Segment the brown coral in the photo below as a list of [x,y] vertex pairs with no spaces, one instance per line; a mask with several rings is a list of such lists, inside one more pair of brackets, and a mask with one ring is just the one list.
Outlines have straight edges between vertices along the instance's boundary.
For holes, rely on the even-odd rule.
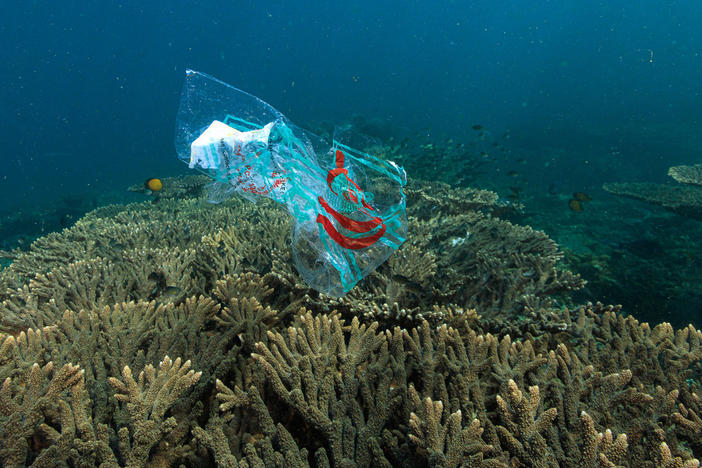
[[[554,294],[566,298],[583,280],[558,266],[562,253],[545,234],[497,218],[503,208],[492,193],[425,184],[410,189],[410,237],[391,260],[342,299],[332,299],[308,289],[294,269],[288,244],[289,215],[271,204],[254,205],[231,199],[215,207],[196,197],[98,209],[64,232],[42,238],[0,274],[4,292],[0,297],[0,399],[1,463],[46,465],[49,460],[73,466],[482,466],[570,466],[695,467],[702,451],[699,440],[702,334],[692,326],[676,330],[667,323],[650,326],[622,314],[619,308],[590,304],[571,310],[552,307]],[[19,427],[19,439],[6,431]],[[130,369],[143,369],[138,378]]]

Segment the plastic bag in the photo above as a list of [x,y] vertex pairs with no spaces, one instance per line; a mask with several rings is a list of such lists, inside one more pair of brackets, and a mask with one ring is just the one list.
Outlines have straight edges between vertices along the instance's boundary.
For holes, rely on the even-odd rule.
[[350,144],[361,137],[348,128],[337,130],[331,145],[319,137],[292,124],[279,112],[259,99],[205,74],[187,70],[177,119],[175,143],[179,159],[203,171],[214,179],[210,200],[216,202],[236,193],[254,202],[260,197],[270,198],[284,205],[295,220],[293,235],[292,252],[298,271],[309,286],[330,296],[341,297],[385,261],[406,239],[407,225],[403,187],[407,181],[404,170],[392,162],[379,159],[355,149]]

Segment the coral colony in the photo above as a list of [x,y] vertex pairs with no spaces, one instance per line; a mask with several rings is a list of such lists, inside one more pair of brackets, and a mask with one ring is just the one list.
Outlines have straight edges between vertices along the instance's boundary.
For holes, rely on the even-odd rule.
[[396,254],[341,299],[317,293],[299,276],[288,244],[292,218],[274,201],[250,202],[233,197],[215,206],[208,202],[205,175],[164,180],[159,201],[98,208],[66,230],[39,239],[0,274],[2,286],[0,354],[0,460],[3,466],[394,466],[695,467],[702,450],[702,407],[699,378],[702,334],[691,326],[677,330],[664,323],[651,327],[601,304],[567,307],[569,293],[584,286],[581,278],[559,267],[560,251],[545,234],[499,219],[504,209],[492,192],[410,181],[406,189],[409,236]]

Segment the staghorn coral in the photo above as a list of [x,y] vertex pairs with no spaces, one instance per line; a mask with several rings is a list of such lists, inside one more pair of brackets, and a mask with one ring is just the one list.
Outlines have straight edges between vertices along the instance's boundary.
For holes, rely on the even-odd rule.
[[228,225],[240,225],[243,220],[249,223],[261,219],[286,217],[285,213],[275,209],[269,204],[262,203],[257,206],[238,199],[231,199],[219,205],[213,205],[201,199],[165,200],[158,204],[146,203],[134,203],[118,209],[114,206],[96,209],[70,227],[60,232],[50,234],[35,241],[27,252],[21,253],[10,266],[0,272],[0,286],[15,289],[25,284],[38,273],[45,273],[55,268],[83,260],[103,259],[108,262],[120,262],[124,252],[136,249],[195,249],[201,246],[203,236],[209,235]]
[[[178,297],[163,297],[163,290],[154,279],[157,273],[171,287],[194,294],[204,292],[205,279],[197,272],[195,263],[196,252],[190,249],[176,250],[148,249],[137,250],[123,252],[121,263],[107,262],[100,258],[75,262],[55,269],[45,274],[38,274],[27,284],[13,292],[0,304],[2,315],[0,327],[9,330],[25,327],[41,327],[55,322],[66,310],[89,310],[109,305],[143,298],[171,302]],[[33,314],[27,315],[26,310],[32,310]]]
[[[91,271],[87,276],[95,277],[94,285],[88,285],[76,296],[97,299],[100,305],[144,297],[143,292],[131,285],[146,287],[147,282],[138,276],[117,287],[115,293],[106,295],[99,289],[120,278],[135,276],[145,257],[151,266],[145,274],[166,274],[160,264],[172,269],[164,284],[181,288],[183,297],[208,291],[222,275],[252,271],[263,275],[271,272],[292,285],[287,288],[296,295],[292,302],[311,296],[305,306],[312,310],[330,311],[337,306],[331,298],[317,298],[318,294],[305,286],[294,268],[289,247],[289,215],[274,204],[263,202],[256,205],[236,199],[214,206],[198,198],[129,205],[120,211],[114,207],[97,209],[68,229],[39,239],[0,274],[0,288],[9,288],[14,296],[26,296],[27,292],[15,293],[33,281],[45,285],[42,289],[48,295],[70,286],[85,283],[84,271],[91,265],[107,278],[100,278]],[[391,262],[369,278],[346,299],[347,307],[361,308],[368,319],[373,320],[376,313],[405,317],[408,322],[435,316],[439,322],[443,317],[435,312],[434,303],[438,298],[445,305],[455,304],[455,309],[478,308],[493,315],[518,312],[528,303],[532,308],[546,300],[549,294],[564,293],[582,286],[580,278],[557,268],[560,255],[556,245],[543,234],[482,214],[494,212],[496,196],[492,192],[454,193],[449,187],[427,185],[413,192],[418,200],[445,193],[449,203],[438,211],[430,210],[432,201],[418,203],[413,209],[418,217],[410,219],[410,240],[400,248]],[[66,303],[71,308],[89,307],[88,303]],[[152,259],[143,252],[154,252]],[[157,298],[152,289],[149,298]],[[64,305],[57,304],[60,313]]]
[[440,254],[434,283],[440,285],[433,296],[468,307],[475,307],[485,312],[498,313],[515,312],[521,309],[520,302],[527,296],[545,297],[563,291],[578,289],[584,284],[579,277],[568,272],[559,272],[556,266],[562,255],[556,244],[543,234],[526,227],[515,226],[508,222],[487,216],[477,212],[467,214],[428,219],[427,225],[432,234],[429,246]]
[[302,328],[290,328],[285,339],[280,333],[269,333],[270,348],[257,344],[257,352],[251,355],[262,367],[275,393],[327,439],[333,463],[337,465],[349,464],[352,459],[362,466],[369,466],[377,453],[379,445],[378,436],[394,409],[400,402],[400,396],[390,391],[392,372],[387,368],[388,352],[377,352],[384,343],[384,336],[376,334],[377,324],[361,325],[356,319],[352,322],[348,342],[345,340],[339,316],[314,316],[307,314],[300,317]]
[[589,468],[593,468],[598,466],[605,467],[621,466],[626,461],[627,443],[627,438],[625,434],[619,434],[615,439],[611,430],[607,429],[604,433],[596,431],[592,419],[587,413],[583,411],[580,416],[581,430],[583,441],[583,446],[581,462],[581,466]]
[[454,188],[447,184],[439,182],[429,182],[410,179],[404,190],[406,197],[408,214],[415,217],[424,218],[440,215],[455,215],[471,211],[479,211],[487,213],[502,213],[509,212],[509,205],[500,202],[497,194],[488,190],[483,190],[466,187],[462,188]]
[[[699,436],[702,334],[692,326],[675,330],[668,324],[648,325],[623,315],[619,308],[588,304],[574,309],[557,307],[582,280],[559,266],[559,247],[542,233],[498,219],[502,208],[490,192],[455,191],[426,184],[410,194],[417,205],[410,218],[410,239],[389,262],[342,299],[331,299],[308,289],[296,273],[287,243],[288,214],[268,204],[253,205],[232,200],[213,207],[200,199],[170,200],[97,209],[71,228],[38,241],[0,274],[7,289],[0,294],[0,380],[8,382],[0,424],[20,419],[25,436],[13,442],[16,452],[0,452],[0,464],[46,465],[48,459],[68,466],[483,466],[570,466],[693,467],[702,453]],[[80,374],[68,386],[50,383],[64,366]],[[163,356],[181,356],[182,360],[158,371]],[[145,369],[141,381],[125,369]],[[52,400],[41,397],[51,387]],[[185,369],[184,360],[200,375]]]
[[664,468],[696,468],[700,465],[699,461],[695,459],[683,461],[680,457],[673,457],[670,449],[666,443],[662,442],[659,447],[660,452],[658,466]]
[[[212,452],[218,466],[260,466],[266,463],[282,468],[286,466],[309,467],[308,452],[305,448],[300,449],[292,436],[282,424],[275,424],[269,414],[267,408],[253,385],[247,393],[237,388],[233,391],[218,380],[216,384],[218,392],[217,397],[220,402],[219,409],[227,415],[223,418],[216,416],[211,418],[206,429],[196,427],[192,432],[198,440]],[[231,411],[237,408],[250,408],[260,423],[260,432],[253,434],[243,432],[241,428],[237,431],[230,423],[238,419]],[[330,467],[325,450],[320,448],[315,455],[317,467]],[[246,456],[238,461],[231,451],[232,441]],[[237,416],[242,416],[240,411]]]
[[485,459],[486,454],[494,451],[494,447],[485,443],[481,438],[483,430],[478,419],[474,419],[468,427],[463,427],[461,409],[449,415],[444,415],[444,407],[441,401],[434,402],[428,397],[422,402],[413,386],[409,387],[409,397],[417,409],[417,413],[411,412],[409,424],[410,430],[409,439],[425,453],[430,466],[442,467],[457,466],[464,464],[471,466],[494,467],[508,467],[497,459]]
[[682,402],[678,403],[676,412],[672,413],[671,420],[680,428],[678,438],[685,441],[697,452],[702,450],[702,440],[699,438],[702,433],[702,401],[696,392],[690,392],[687,405]]
[[[66,364],[55,371],[53,362],[49,362],[42,367],[35,363],[28,371],[14,379],[6,378],[0,388],[0,440],[4,441],[0,447],[0,455],[4,466],[24,466],[30,451],[29,441],[34,438],[33,443],[39,446],[47,445],[32,462],[36,466],[50,466],[58,459],[65,459],[67,450],[72,444],[75,433],[73,417],[69,403],[60,397],[76,385],[82,379],[83,373],[78,366]],[[51,425],[45,424],[51,420]]]
[[518,388],[514,380],[509,380],[508,388],[504,398],[500,395],[496,396],[497,405],[504,424],[496,427],[499,438],[511,456],[517,459],[519,464],[541,467],[555,466],[554,460],[548,455],[546,440],[542,434],[547,431],[557,414],[557,409],[551,408],[542,412],[536,417],[540,407],[539,386],[530,386],[526,397]]
[[[178,457],[168,452],[179,448],[167,442],[169,434],[176,430],[178,423],[174,417],[165,418],[166,411],[175,403],[179,396],[200,379],[201,373],[190,370],[191,362],[181,363],[180,357],[173,361],[167,356],[159,363],[158,371],[151,365],[147,365],[140,374],[136,382],[128,365],[122,369],[122,380],[111,376],[108,381],[117,391],[114,397],[125,404],[130,415],[130,427],[122,427],[118,432],[120,452],[125,460],[125,466],[130,467],[142,466],[150,459],[160,459],[163,464]],[[149,453],[158,444],[157,454]]]
[[[188,370],[190,363],[171,362],[167,357],[162,360],[158,372],[148,363],[137,381],[132,378],[129,364],[122,368],[123,381],[115,377],[116,368],[123,363],[143,362],[145,358],[139,348],[152,341],[149,356],[162,348],[162,340],[154,342],[150,332],[160,319],[173,316],[174,305],[155,307],[154,303],[143,305],[130,304],[104,310],[98,314],[82,311],[79,315],[67,310],[61,323],[54,327],[20,334],[18,338],[6,337],[2,347],[1,374],[13,376],[6,378],[2,393],[4,413],[8,418],[21,418],[27,425],[22,437],[36,439],[37,448],[30,448],[20,455],[23,460],[41,448],[40,456],[60,458],[51,448],[54,440],[62,442],[60,457],[85,467],[105,463],[111,466],[142,466],[147,462],[169,464],[188,457],[191,451],[184,438],[190,431],[190,418],[199,403],[185,397],[184,392],[198,382],[202,373]],[[27,369],[26,359],[42,360],[50,357],[60,362],[73,358],[84,365],[83,369],[66,362],[61,373],[80,373],[79,383],[57,374],[45,390],[38,379],[39,362]],[[205,342],[199,356],[210,368],[217,365],[216,356],[211,354],[212,345]],[[187,301],[178,309],[189,312],[190,321],[198,315],[194,301]],[[206,315],[210,315],[214,304],[211,300],[199,299],[199,309]],[[106,402],[108,384],[118,389],[118,396]],[[54,362],[50,361],[41,367],[48,376],[54,367]],[[12,464],[13,458],[6,454],[0,454],[3,463]],[[111,443],[119,438],[119,450],[113,451]],[[141,320],[149,328],[147,332],[136,324]],[[35,397],[41,391],[47,394],[47,399]],[[12,389],[18,387],[27,389],[18,394]],[[164,417],[167,410],[178,416]],[[62,434],[64,427],[71,431],[69,435]],[[211,341],[219,342],[220,337],[209,337]],[[126,402],[121,410],[117,401]],[[49,426],[40,424],[43,419]],[[21,402],[13,405],[10,400]]]
[[[258,290],[264,299],[270,290],[249,274],[223,280],[219,285],[220,305],[208,298],[189,299],[178,305],[128,305],[103,311],[105,336],[121,336],[120,326],[134,331],[134,337],[111,349],[123,355],[99,373],[86,373],[87,390],[78,399],[93,417],[79,416],[83,428],[66,457],[126,464],[124,448],[134,443],[128,431],[143,423],[143,410],[137,419],[135,409],[149,402],[146,372],[140,392],[133,392],[136,379],[120,376],[118,367],[124,360],[142,363],[163,350],[187,349],[195,361],[210,369],[207,373],[220,381],[195,390],[206,373],[187,391],[196,398],[165,399],[155,413],[163,422],[157,433],[152,424],[148,432],[149,460],[169,465],[179,460],[189,465],[202,464],[206,460],[188,438],[188,432],[219,464],[251,466],[261,463],[294,466],[351,464],[394,466],[425,461],[436,466],[507,466],[515,460],[531,465],[587,466],[593,455],[626,466],[655,466],[654,452],[641,450],[642,438],[627,439],[626,456],[622,459],[622,436],[610,437],[604,428],[610,422],[636,429],[635,413],[616,411],[618,407],[653,404],[631,385],[632,373],[624,371],[607,378],[587,364],[562,344],[544,356],[535,355],[534,342],[521,343],[472,330],[430,326],[426,321],[418,328],[377,333],[377,325],[367,327],[356,320],[349,326],[338,316],[293,315],[295,324],[283,333],[269,333],[255,346],[254,361],[240,361],[236,345],[228,360],[215,357],[227,352],[218,343],[235,339],[218,337],[231,327],[251,340],[276,323],[272,309],[266,309],[245,294]],[[93,330],[77,332],[93,321],[85,310],[82,316],[64,315],[76,330],[72,333],[66,322],[40,332],[5,338],[2,350],[3,375],[21,375],[19,349],[28,360],[43,356],[43,346],[52,346],[54,359],[73,359],[97,370],[106,352],[88,342],[101,334]],[[668,415],[652,421],[669,445],[693,434],[682,423],[672,424],[674,412],[693,422],[692,413],[674,405],[677,394],[658,389]],[[93,408],[101,375],[109,375],[122,394],[141,395],[132,411],[112,403],[99,415]],[[699,349],[689,330],[677,342],[683,356]],[[169,407],[180,424],[166,423],[163,407]],[[238,328],[233,318],[237,315],[255,325]],[[689,453],[679,451],[671,457],[692,463]],[[196,408],[214,397],[218,401],[205,412]],[[188,419],[188,414],[208,414],[202,423]],[[118,452],[110,450],[110,438],[122,441]],[[578,313],[582,327],[595,319]],[[519,391],[518,381],[531,386],[528,392]],[[145,345],[149,350],[144,357],[134,359]],[[593,436],[590,427],[598,428],[605,436]],[[585,432],[582,411],[590,418]],[[75,344],[70,348],[61,347],[61,340]],[[473,423],[463,427],[463,414]],[[540,381],[544,391],[531,383]]]

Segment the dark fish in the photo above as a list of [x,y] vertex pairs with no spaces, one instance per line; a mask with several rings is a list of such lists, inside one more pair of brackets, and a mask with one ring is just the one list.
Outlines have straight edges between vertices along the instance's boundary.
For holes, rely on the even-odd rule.
[[516,160],[517,163],[522,164],[526,164],[526,159],[522,158],[520,158]]
[[577,192],[573,193],[573,198],[577,200],[583,202],[592,200],[590,199],[592,198],[588,195],[582,192]]
[[548,193],[551,195],[555,195],[558,193],[559,193],[558,185],[557,184],[552,182],[549,186],[548,189]]
[[476,124],[471,127],[471,128],[476,131],[482,130],[483,128],[483,126],[478,124]]
[[568,205],[571,211],[578,212],[582,212],[584,208],[582,202],[576,199],[571,199],[568,201]]
[[522,191],[522,189],[521,187],[511,186],[510,189],[513,193],[518,193]]
[[507,171],[507,175],[511,177],[516,177],[520,175],[518,171],[511,170],[513,171]]

